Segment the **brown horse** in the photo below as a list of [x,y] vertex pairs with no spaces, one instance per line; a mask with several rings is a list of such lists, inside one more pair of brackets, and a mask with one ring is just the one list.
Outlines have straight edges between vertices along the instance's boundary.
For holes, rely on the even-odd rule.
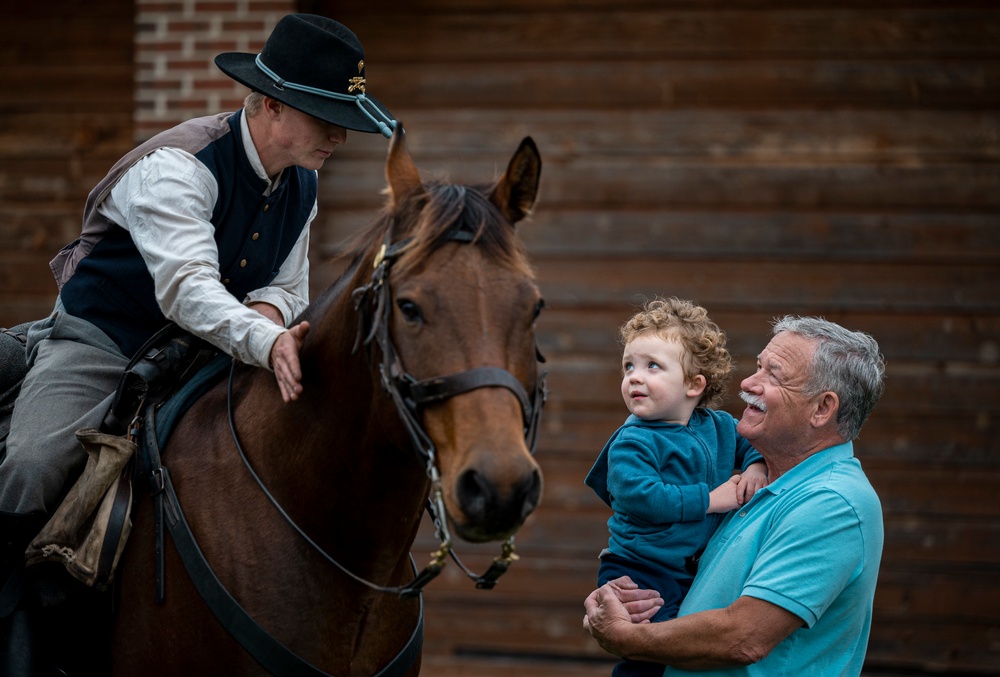
[[[386,170],[389,199],[375,224],[359,237],[348,271],[300,317],[312,326],[301,352],[304,391],[296,402],[283,404],[271,373],[237,365],[229,383],[219,383],[182,417],[162,456],[193,535],[219,580],[262,630],[320,671],[337,676],[376,674],[402,650],[417,625],[421,602],[369,586],[403,586],[415,576],[409,553],[435,476],[451,528],[466,541],[502,540],[513,534],[539,503],[542,474],[531,453],[531,410],[541,406],[535,332],[541,298],[514,227],[534,205],[541,162],[533,141],[525,139],[496,183],[485,187],[421,181],[400,132],[391,141]],[[165,600],[155,603],[152,502],[144,499],[133,514],[135,524],[120,570],[121,600],[113,637],[114,675],[259,674],[265,671],[218,622],[193,585],[168,537],[165,543]],[[260,484],[240,458],[239,445]],[[405,672],[419,674],[419,658]],[[226,420],[230,401],[234,435]],[[320,549],[351,575],[330,563]]]

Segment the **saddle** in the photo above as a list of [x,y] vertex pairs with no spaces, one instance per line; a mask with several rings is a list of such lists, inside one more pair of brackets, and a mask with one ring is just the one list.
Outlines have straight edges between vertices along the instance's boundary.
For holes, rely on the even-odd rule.
[[[99,429],[91,428],[78,430],[75,435],[89,457],[84,470],[47,523],[31,542],[25,553],[25,564],[29,566],[46,562],[58,562],[73,577],[90,587],[105,591],[113,582],[114,574],[131,529],[131,511],[134,497],[132,480],[143,468],[136,458],[137,442],[143,431],[143,419],[181,390],[218,351],[172,323],[151,337],[129,362],[122,374],[110,408]],[[170,427],[179,414],[175,414],[164,427]],[[196,398],[186,398],[187,405]]]

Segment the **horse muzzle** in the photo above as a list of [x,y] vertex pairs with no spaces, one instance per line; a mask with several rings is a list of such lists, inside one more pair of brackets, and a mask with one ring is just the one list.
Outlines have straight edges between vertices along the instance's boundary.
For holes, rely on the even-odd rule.
[[456,480],[454,490],[458,510],[449,510],[452,524],[460,537],[469,542],[483,542],[504,539],[516,532],[539,504],[542,492],[542,478],[539,468],[533,462],[530,471],[523,473],[513,481],[502,484],[492,480],[485,474],[473,468],[463,471]]

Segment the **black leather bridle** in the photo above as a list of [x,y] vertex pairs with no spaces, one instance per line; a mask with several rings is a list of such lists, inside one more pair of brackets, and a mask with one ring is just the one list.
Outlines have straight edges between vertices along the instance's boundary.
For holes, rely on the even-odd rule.
[[[422,407],[483,387],[502,387],[511,391],[521,404],[526,445],[532,454],[535,450],[542,407],[546,399],[545,372],[540,374],[530,395],[514,375],[500,367],[480,367],[418,381],[405,370],[390,336],[389,321],[392,306],[389,274],[392,265],[411,243],[407,238],[391,245],[388,234],[374,260],[372,278],[367,284],[354,290],[352,294],[355,307],[361,316],[355,350],[362,345],[369,347],[374,340],[382,353],[379,368],[382,387],[390,396],[406,428],[418,458],[424,465],[432,486],[428,501],[440,546],[432,555],[431,561],[410,584],[396,590],[403,597],[414,596],[445,567],[445,557],[450,555],[479,588],[492,589],[498,579],[516,558],[512,534],[504,543],[500,554],[484,574],[476,576],[464,566],[452,549],[434,445],[419,420]],[[453,229],[443,235],[444,242],[473,243],[476,236],[467,230]],[[536,347],[536,358],[543,363],[544,358]]]

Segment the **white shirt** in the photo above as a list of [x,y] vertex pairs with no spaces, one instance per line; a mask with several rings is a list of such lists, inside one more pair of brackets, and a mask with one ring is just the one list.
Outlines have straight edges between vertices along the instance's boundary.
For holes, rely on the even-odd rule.
[[[278,308],[287,324],[308,305],[308,250],[310,225],[318,211],[315,203],[300,236],[269,286],[252,292],[241,303],[226,290],[221,281],[218,252],[211,217],[218,194],[218,185],[210,171],[189,152],[165,146],[146,156],[124,174],[98,209],[101,215],[129,231],[153,279],[157,303],[166,318],[245,363],[271,369],[269,358],[274,341],[286,330],[245,305],[254,302],[266,302]],[[268,195],[281,177],[272,182],[263,168],[243,114],[240,118],[244,148],[254,170],[268,185],[263,195]]]

